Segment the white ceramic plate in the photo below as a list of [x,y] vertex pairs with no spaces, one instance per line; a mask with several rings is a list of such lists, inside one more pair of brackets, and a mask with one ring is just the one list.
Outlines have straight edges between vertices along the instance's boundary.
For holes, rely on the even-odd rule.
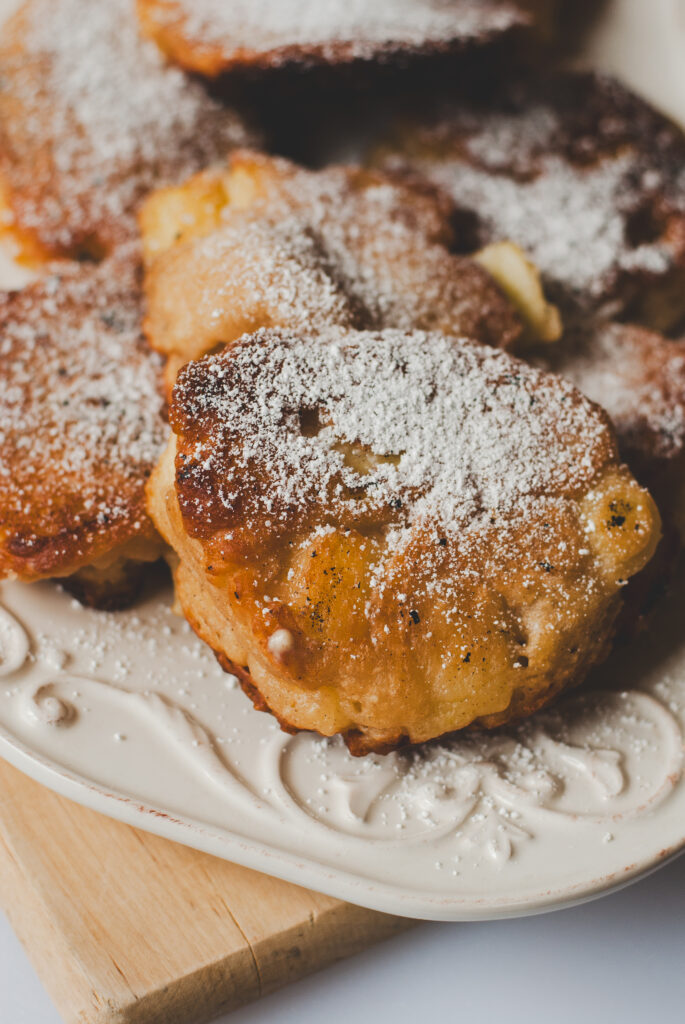
[[[162,587],[136,610],[114,615],[85,610],[52,584],[0,587],[0,754],[44,784],[105,814],[205,851],[369,907],[408,916],[462,920],[529,913],[585,899],[629,882],[685,847],[685,779],[683,775],[683,736],[685,728],[685,642],[681,623],[685,589],[674,596],[656,628],[613,657],[586,689],[520,727],[485,739],[472,737],[432,746],[418,754],[352,759],[340,742],[282,734],[269,716],[257,713],[187,626],[170,612],[170,594]],[[678,0],[622,0],[591,45],[615,69],[673,109],[685,113],[683,79],[676,76],[675,32],[685,39]],[[659,76],[645,76],[644,53],[664,54]],[[643,63],[632,60],[636,38]],[[673,73],[664,71],[667,54]]]
[[225,675],[183,621],[172,615],[168,591],[157,592],[133,612],[110,614],[85,610],[53,584],[4,584],[0,596],[0,753],[36,779],[96,810],[203,850],[370,907],[404,915],[442,919],[464,919],[530,912],[585,898],[624,883],[672,855],[685,844],[685,782],[683,778],[683,729],[685,725],[685,650],[680,623],[683,595],[675,596],[660,627],[603,668],[594,685],[572,695],[555,709],[503,734],[437,744],[419,753],[353,759],[340,742],[282,734],[271,717],[254,711],[232,677]]

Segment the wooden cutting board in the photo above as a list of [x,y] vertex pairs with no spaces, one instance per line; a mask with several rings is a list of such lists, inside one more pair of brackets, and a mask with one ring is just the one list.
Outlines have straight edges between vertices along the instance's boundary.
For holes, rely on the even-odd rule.
[[56,795],[0,760],[0,902],[66,1024],[196,1024],[228,1011],[407,927],[410,922],[365,910],[191,850],[114,821]]

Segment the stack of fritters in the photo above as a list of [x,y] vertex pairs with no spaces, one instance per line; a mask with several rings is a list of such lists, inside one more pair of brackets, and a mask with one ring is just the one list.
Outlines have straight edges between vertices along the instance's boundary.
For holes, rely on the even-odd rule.
[[570,387],[483,346],[511,347],[521,336],[520,324],[489,275],[470,259],[448,253],[454,239],[453,208],[429,187],[408,186],[371,172],[335,167],[312,173],[282,161],[243,152],[233,156],[226,171],[209,172],[148,199],[140,215],[149,266],[147,333],[154,346],[171,357],[171,368],[219,348],[224,353],[189,364],[172,393],[171,416],[175,436],[149,489],[151,515],[177,556],[176,592],[187,617],[260,706],[270,708],[286,727],[342,733],[355,753],[416,742],[477,722],[491,725],[531,710],[577,679],[607,650],[624,582],[652,555],[659,521],[651,500],[619,466],[607,419]]
[[[130,0],[92,7],[86,0],[32,0],[13,18],[0,46],[0,183],[7,232],[42,279],[2,299],[0,403],[0,574],[28,579],[60,575],[85,599],[110,605],[130,598],[140,566],[167,545],[179,602],[187,618],[259,707],[273,712],[285,728],[342,734],[353,753],[388,750],[473,725],[493,727],[535,710],[586,675],[609,651],[631,577],[641,580],[660,539],[660,515],[646,486],[663,502],[671,535],[679,513],[685,441],[685,351],[660,334],[685,315],[684,145],[679,131],[615,84],[589,77],[541,79],[403,119],[401,131],[376,149],[377,169],[335,165],[314,171],[252,149],[229,150],[250,140],[239,118],[180,67],[211,77],[248,71],[259,79],[280,67],[404,61],[463,51],[501,41],[550,15],[553,4],[513,0],[379,3],[233,3],[138,0],[141,41]],[[165,422],[160,353],[166,357],[171,437]],[[48,263],[55,254],[98,263]]]

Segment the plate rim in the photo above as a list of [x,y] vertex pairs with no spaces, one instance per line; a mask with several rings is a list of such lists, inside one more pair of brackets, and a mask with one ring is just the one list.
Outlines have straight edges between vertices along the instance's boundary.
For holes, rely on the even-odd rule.
[[219,829],[183,815],[176,814],[90,780],[37,753],[0,725],[0,756],[24,774],[61,796],[105,816],[171,841],[373,911],[412,919],[446,922],[470,922],[518,918],[570,908],[615,892],[642,879],[685,853],[685,833],[674,843],[608,874],[595,877],[590,883],[578,882],[555,889],[548,888],[532,897],[464,897],[445,895],[428,896],[368,879],[242,835],[227,828]]

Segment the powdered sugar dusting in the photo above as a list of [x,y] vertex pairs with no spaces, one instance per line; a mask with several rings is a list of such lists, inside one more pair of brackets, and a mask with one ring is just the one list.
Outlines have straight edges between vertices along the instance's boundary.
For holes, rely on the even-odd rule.
[[402,152],[388,157],[390,167],[411,168],[441,187],[461,207],[475,214],[481,245],[508,238],[524,248],[541,271],[554,301],[562,305],[566,316],[600,310],[608,316],[628,306],[636,291],[631,283],[657,282],[685,263],[682,226],[685,207],[685,140],[679,130],[613,80],[591,75],[561,75],[513,84],[510,89],[473,103],[451,104],[405,136]]
[[380,48],[405,47],[416,48],[459,40],[468,41],[482,36],[505,31],[516,25],[525,24],[526,17],[520,5],[504,0],[395,0],[328,0],[324,3],[317,0],[232,0],[231,4],[219,0],[179,0],[166,6],[168,19],[183,14],[187,36],[202,42],[221,45],[228,51],[242,49],[261,51],[286,47],[322,47],[325,55],[335,60],[337,45],[344,44],[350,48],[349,56],[363,59],[372,57]]
[[140,296],[134,255],[125,251],[97,268],[58,263],[45,279],[17,293],[0,295],[0,474],[3,523],[24,536],[30,528],[49,537],[66,526],[74,536],[81,527],[104,534],[124,526],[132,536],[147,523],[144,507],[143,483],[156,462],[167,434],[160,391],[160,359],[147,350],[140,335]]
[[[346,516],[354,506],[361,517],[389,511],[399,544],[404,531],[423,521],[454,537],[475,520],[518,515],[541,494],[550,499],[586,491],[616,453],[604,417],[567,383],[479,345],[422,332],[332,333],[313,337],[263,330],[225,353],[184,369],[174,396],[174,429],[197,431],[200,437],[183,469],[184,481],[195,476],[205,499],[248,518],[291,526],[321,503],[333,517]],[[302,410],[315,410],[319,422],[315,432],[302,430]],[[371,467],[361,469],[349,457],[349,449],[370,453]]]
[[226,301],[233,316],[239,309],[246,318],[266,301],[276,322],[284,319],[298,327],[336,322],[354,324],[355,308],[334,274],[318,240],[300,219],[291,215],[278,223],[265,223],[245,216],[196,244],[187,270],[198,282],[202,281],[205,267],[232,267],[231,275],[221,272],[224,283],[215,289],[211,280],[205,279],[203,307],[218,318],[221,314],[223,305]]
[[[154,285],[149,289],[151,336],[161,349],[183,332],[179,347],[184,352],[195,351],[200,331],[207,332],[207,348],[217,341],[231,341],[246,329],[264,325],[287,326],[299,331],[335,324],[376,330],[383,327],[437,329],[447,333],[463,334],[506,348],[521,331],[514,312],[488,276],[472,261],[448,252],[449,223],[439,202],[378,176],[338,166],[315,172],[297,169],[283,161],[269,161],[267,174],[276,176],[267,195],[242,214],[228,204],[224,210],[225,223],[211,234],[170,251],[169,270],[154,271]],[[158,326],[155,315],[159,306],[164,311]],[[170,294],[176,295],[172,313]]]
[[[224,155],[228,148],[246,141],[247,134],[239,118],[210,98],[202,86],[174,67],[166,65],[154,44],[139,39],[133,0],[109,0],[92,4],[89,0],[32,0],[24,16],[27,22],[21,52],[0,49],[6,101],[0,104],[2,128],[12,143],[13,161],[8,158],[8,176],[14,189],[27,191],[21,211],[22,226],[50,232],[61,246],[70,247],[72,231],[103,229],[103,222],[125,219],[125,225],[107,225],[107,231],[133,232],[133,209],[144,193],[153,186],[179,180]],[[49,146],[49,162],[45,164],[45,146]],[[37,183],[46,189],[35,194]]]
[[625,237],[625,210],[631,198],[628,184],[632,161],[629,156],[608,160],[595,168],[577,168],[555,155],[543,160],[539,176],[525,182],[462,162],[430,164],[428,171],[432,179],[449,190],[455,201],[477,212],[485,240],[510,239],[523,247],[554,289],[554,294],[564,293],[597,300],[603,296],[609,275],[642,269],[656,274],[665,273],[672,262],[667,247],[655,243],[631,247]]

